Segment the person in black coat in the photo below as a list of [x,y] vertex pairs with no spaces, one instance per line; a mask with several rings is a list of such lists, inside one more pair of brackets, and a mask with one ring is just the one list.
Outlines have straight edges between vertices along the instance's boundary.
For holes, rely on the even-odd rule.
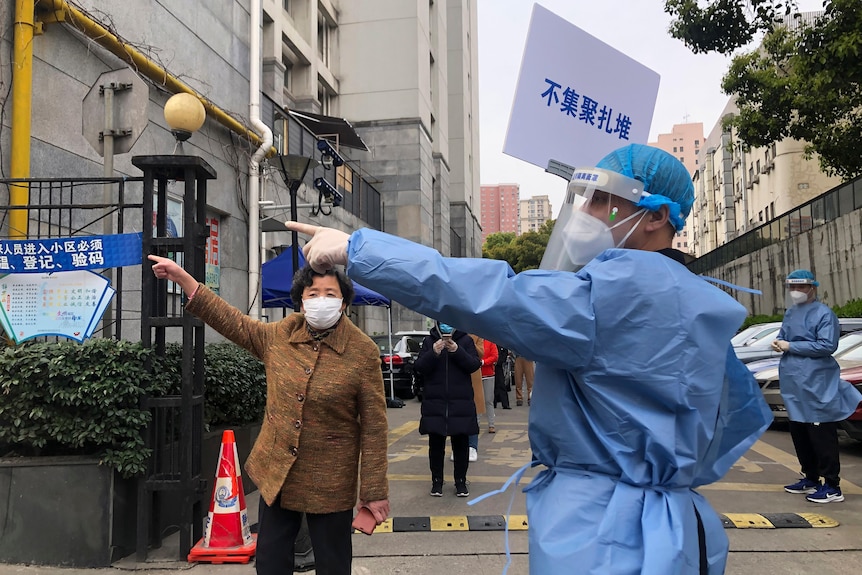
[[498,344],[498,360],[495,366],[495,386],[494,407],[496,408],[499,402],[503,409],[511,409],[509,400],[507,384],[505,372],[505,367],[508,361],[508,350]]
[[470,435],[480,433],[473,395],[471,374],[482,366],[474,344],[467,333],[437,322],[423,342],[422,348],[413,368],[424,376],[424,385],[419,432],[429,437],[429,464],[432,476],[431,496],[442,497],[443,472],[446,437],[450,437],[454,458],[454,475],[456,496],[467,497],[468,443]]

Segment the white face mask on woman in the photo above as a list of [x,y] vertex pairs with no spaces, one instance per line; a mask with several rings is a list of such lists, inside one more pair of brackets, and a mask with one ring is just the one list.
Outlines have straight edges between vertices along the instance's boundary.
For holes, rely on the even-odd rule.
[[303,307],[307,323],[312,328],[318,330],[323,330],[331,327],[336,324],[341,316],[342,310],[343,300],[339,298],[329,297],[314,297],[303,300]]

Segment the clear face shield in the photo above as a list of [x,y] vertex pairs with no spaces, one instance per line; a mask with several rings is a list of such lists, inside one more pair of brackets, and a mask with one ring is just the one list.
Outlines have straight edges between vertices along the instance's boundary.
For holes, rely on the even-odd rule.
[[816,297],[816,287],[807,279],[787,279],[785,283],[786,287],[786,296],[785,301],[786,309],[798,305],[809,303]]
[[[618,173],[596,168],[575,170],[567,188],[566,196],[540,265],[540,269],[568,271],[575,271],[586,264],[606,249],[623,246],[646,213],[646,209],[632,210],[632,206],[645,196],[643,183]],[[620,214],[622,208],[622,214],[631,213],[625,217]]]

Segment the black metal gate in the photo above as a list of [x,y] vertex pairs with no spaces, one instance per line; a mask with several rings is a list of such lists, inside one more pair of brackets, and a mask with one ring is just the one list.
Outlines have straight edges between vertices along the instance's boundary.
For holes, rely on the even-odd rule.
[[[156,355],[165,355],[168,329],[176,328],[181,334],[172,334],[171,341],[182,341],[182,381],[180,395],[142,398],[142,407],[150,411],[151,420],[145,432],[145,443],[152,453],[145,476],[138,481],[136,548],[138,560],[145,561],[149,546],[158,547],[167,531],[176,527],[180,536],[179,558],[184,560],[193,544],[202,535],[202,501],[206,482],[201,475],[201,448],[203,431],[204,375],[204,327],[201,321],[183,312],[184,299],[176,287],[155,279],[146,255],[152,253],[168,257],[182,258],[182,265],[195,279],[204,280],[205,245],[209,230],[205,225],[206,181],[215,178],[214,170],[201,158],[188,156],[138,156],[131,161],[145,173],[143,178],[64,178],[0,179],[7,189],[26,188],[28,201],[25,205],[0,205],[4,213],[0,228],[8,229],[10,212],[27,209],[28,230],[15,230],[28,239],[82,237],[120,233],[142,232],[143,262],[139,284],[121,268],[102,270],[102,274],[110,278],[116,293],[113,303],[95,336],[132,340],[140,336],[143,345],[154,348]],[[174,183],[183,183],[183,234],[171,238],[167,214],[168,188]],[[179,507],[172,525],[165,525],[160,513],[163,497]]]

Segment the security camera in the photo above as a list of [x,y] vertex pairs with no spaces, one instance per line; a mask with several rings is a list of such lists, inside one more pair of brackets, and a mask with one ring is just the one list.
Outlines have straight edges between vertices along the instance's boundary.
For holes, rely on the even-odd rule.
[[322,139],[317,141],[317,147],[321,154],[321,161],[326,167],[339,167],[344,164],[344,160],[328,140]]
[[335,207],[337,207],[341,205],[343,198],[343,194],[338,189],[325,179],[323,177],[319,177],[314,180],[314,186],[324,197],[328,201]]

